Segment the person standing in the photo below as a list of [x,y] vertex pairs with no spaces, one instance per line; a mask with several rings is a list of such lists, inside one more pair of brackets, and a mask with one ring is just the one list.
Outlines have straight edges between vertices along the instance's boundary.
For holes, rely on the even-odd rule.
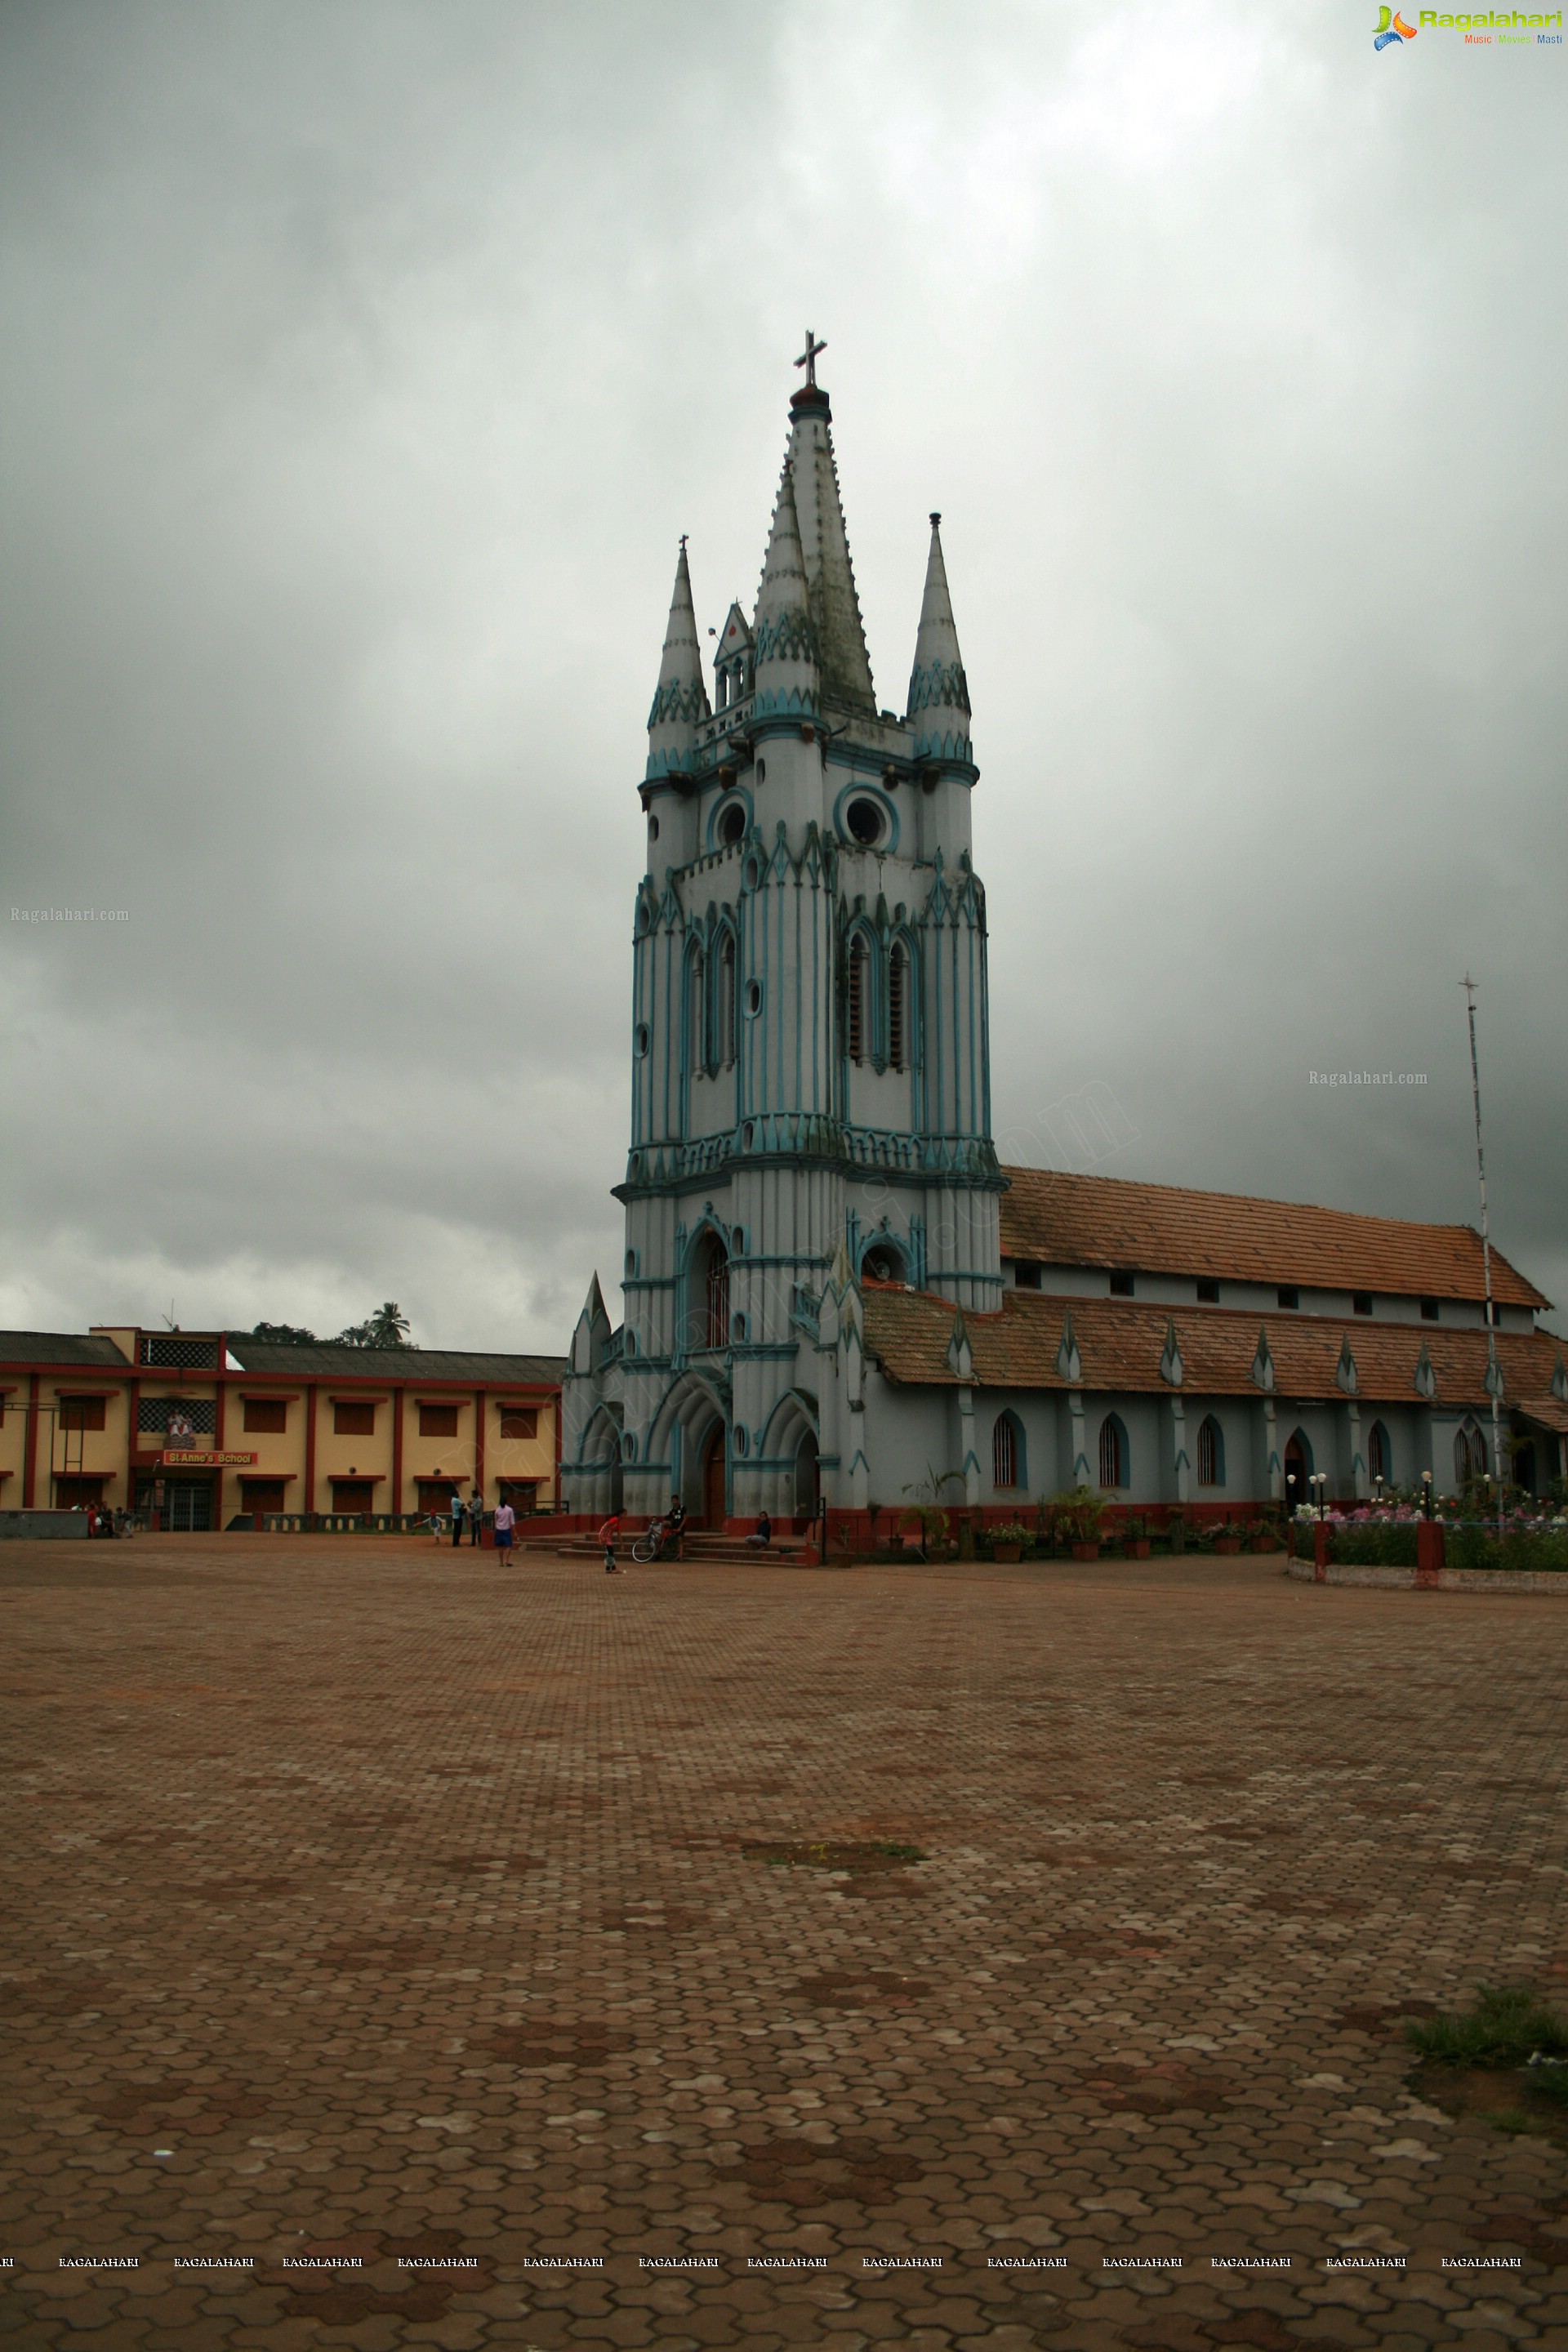
[[605,1568],[606,1574],[619,1574],[616,1555],[616,1543],[619,1529],[619,1515],[613,1515],[602,1526],[598,1533],[598,1540],[605,1546]]
[[494,1546],[498,1555],[509,1556],[512,1546],[515,1515],[512,1506],[503,1497],[496,1508],[493,1520]]
[[679,1495],[672,1495],[665,1523],[672,1558],[677,1560],[683,1559],[686,1514]]
[[484,1506],[479,1489],[476,1486],[471,1491],[468,1507],[469,1541],[471,1547],[480,1545],[484,1520]]
[[454,1548],[460,1547],[465,1515],[463,1500],[459,1492],[455,1487],[450,1496],[451,1541]]

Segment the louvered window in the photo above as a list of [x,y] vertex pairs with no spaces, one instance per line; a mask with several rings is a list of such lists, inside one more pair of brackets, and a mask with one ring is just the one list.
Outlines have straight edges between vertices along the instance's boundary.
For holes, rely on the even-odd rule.
[[906,997],[907,993],[908,959],[902,946],[896,946],[891,954],[889,974],[889,1062],[893,1070],[901,1071],[906,1068],[907,1032]]
[[866,1001],[867,955],[864,941],[858,938],[851,945],[848,966],[847,1038],[848,1055],[851,1061],[858,1065],[863,1061],[866,1032]]

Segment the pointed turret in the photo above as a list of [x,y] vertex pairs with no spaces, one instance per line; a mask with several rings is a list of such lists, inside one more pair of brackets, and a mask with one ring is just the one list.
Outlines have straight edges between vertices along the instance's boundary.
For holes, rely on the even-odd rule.
[[921,611],[909,693],[908,718],[915,732],[914,754],[917,759],[971,762],[970,701],[951,601],[940,534],[941,514],[934,512],[930,517],[931,533]]
[[670,773],[689,773],[693,761],[698,725],[710,715],[695,618],[684,536],[680,547],[658,681],[648,719],[649,742],[646,775],[650,782]]
[[846,714],[873,719],[877,716],[875,695],[850,554],[831,436],[831,413],[826,391],[811,381],[793,396],[790,408],[791,432],[785,467],[793,478],[797,525],[816,646],[822,703]]
[[791,465],[785,464],[776,503],[758,598],[755,630],[753,719],[759,722],[776,718],[816,719],[820,708],[816,640],[811,612]]

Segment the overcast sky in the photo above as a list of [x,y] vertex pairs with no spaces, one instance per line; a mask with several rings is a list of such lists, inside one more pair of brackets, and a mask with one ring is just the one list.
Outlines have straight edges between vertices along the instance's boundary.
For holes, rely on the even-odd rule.
[[[1461,974],[1478,979],[1494,1235],[1553,1298],[1568,1303],[1568,847],[1564,778],[1565,52],[1479,52],[1436,30],[1378,55],[1368,0],[1335,5],[649,5],[8,3],[1,12],[0,1094],[5,1108],[0,1324],[301,1322],[326,1332],[395,1297],[426,1345],[563,1349],[594,1266],[616,1274],[627,1111],[631,913],[645,838],[636,797],[679,533],[687,531],[700,625],[754,594],[805,324],[817,330],[879,700],[903,708],[931,507],[939,509],[975,719],[975,862],[989,888],[995,1127],[1005,1157],[1452,1222],[1478,1214]],[[1423,1086],[1329,1090],[1313,1071],[1419,1073]],[[26,924],[12,908],[122,910],[112,923]]]

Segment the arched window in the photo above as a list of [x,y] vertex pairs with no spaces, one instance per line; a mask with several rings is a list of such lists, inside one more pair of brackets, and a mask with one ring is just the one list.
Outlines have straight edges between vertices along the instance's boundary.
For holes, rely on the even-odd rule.
[[864,939],[858,936],[851,943],[848,961],[847,1001],[847,1050],[849,1059],[856,1064],[863,1062],[867,1030],[867,995],[868,959]]
[[1454,1442],[1455,1479],[1461,1487],[1471,1479],[1486,1476],[1489,1465],[1488,1449],[1484,1436],[1472,1423],[1457,1431]]
[[1367,1469],[1370,1478],[1386,1482],[1391,1475],[1392,1452],[1388,1432],[1381,1421],[1373,1422],[1368,1435],[1367,1456]]
[[902,1252],[891,1240],[879,1238],[867,1249],[861,1262],[861,1273],[874,1280],[897,1283],[907,1283],[908,1274]]
[[726,1067],[733,1065],[736,1053],[737,1016],[737,975],[735,942],[731,936],[726,932],[721,952],[719,1020],[719,1059]]
[[1130,1486],[1130,1466],[1127,1433],[1118,1416],[1113,1413],[1107,1416],[1101,1425],[1099,1443],[1099,1484],[1108,1490]]
[[698,1350],[726,1348],[731,1336],[729,1259],[724,1243],[710,1230],[700,1237],[689,1260],[687,1314],[688,1344]]
[[1024,1434],[1021,1424],[1014,1413],[1005,1412],[997,1417],[993,1435],[993,1483],[997,1489],[1018,1488],[1026,1486]]
[[694,950],[689,959],[688,968],[687,1054],[689,1072],[694,1075],[706,1066],[706,1054],[705,960],[700,950]]
[[896,1071],[903,1071],[907,1066],[907,1011],[908,956],[903,945],[896,943],[891,951],[889,973],[889,1064]]
[[1216,1418],[1211,1414],[1205,1418],[1197,1432],[1197,1480],[1200,1486],[1224,1487],[1226,1481],[1223,1431]]

